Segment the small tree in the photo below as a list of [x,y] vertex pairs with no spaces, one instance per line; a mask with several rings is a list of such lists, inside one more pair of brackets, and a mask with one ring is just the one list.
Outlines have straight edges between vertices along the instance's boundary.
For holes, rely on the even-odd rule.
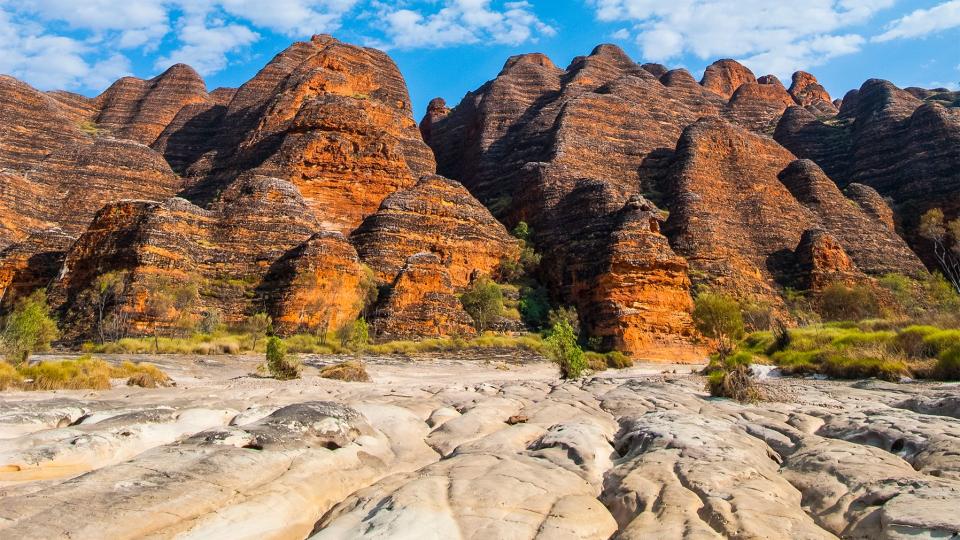
[[0,335],[0,344],[7,359],[16,365],[24,364],[32,353],[49,349],[51,342],[59,336],[56,322],[51,315],[47,300],[45,289],[39,289],[17,303],[12,313],[7,317]]
[[474,321],[477,332],[481,333],[502,316],[503,308],[503,294],[499,286],[487,276],[483,276],[473,281],[460,298],[461,302],[466,312],[471,316]]
[[559,365],[561,378],[566,379],[578,378],[588,366],[584,353],[577,343],[577,335],[572,326],[566,320],[561,320],[552,327],[550,334],[545,341],[547,355]]
[[300,363],[294,358],[288,358],[285,344],[277,336],[272,336],[267,340],[266,358],[267,369],[271,376],[279,380],[288,380],[295,379],[300,377],[301,369]]
[[561,306],[549,311],[547,318],[547,325],[552,328],[561,322],[565,322],[571,326],[576,334],[580,334],[580,324],[578,312],[574,306]]
[[369,344],[369,327],[365,318],[362,317],[353,322],[353,330],[351,339],[349,343],[351,349],[360,351],[364,347]]
[[110,324],[111,318],[116,319],[115,308],[126,289],[127,273],[120,271],[103,273],[96,278],[87,293],[88,298],[93,305],[97,321],[98,336],[101,343],[107,342],[108,328],[114,325]]
[[731,354],[738,339],[744,335],[744,323],[739,304],[734,300],[724,295],[709,292],[701,294],[697,297],[693,314],[694,322],[697,328],[703,335],[712,340],[717,354],[722,363]]
[[366,318],[370,313],[371,308],[375,305],[379,297],[379,289],[374,271],[364,263],[361,267],[362,272],[358,287],[361,317]]
[[272,320],[270,316],[263,312],[259,312],[248,317],[244,326],[245,330],[250,333],[252,342],[251,349],[255,351],[257,342],[271,331],[272,327]]
[[532,231],[526,222],[520,221],[514,228],[512,231],[512,235],[516,238],[524,242],[529,242],[532,235]]
[[200,324],[200,330],[204,333],[211,334],[219,330],[223,323],[222,313],[216,308],[210,308],[203,312]]
[[938,208],[933,208],[922,215],[918,230],[919,235],[932,243],[934,257],[943,271],[945,276],[957,292],[960,292],[960,219],[946,222],[944,212]]
[[337,333],[337,337],[342,347],[357,351],[361,350],[365,346],[369,343],[369,326],[365,319],[362,317],[354,321],[345,324],[338,329]]

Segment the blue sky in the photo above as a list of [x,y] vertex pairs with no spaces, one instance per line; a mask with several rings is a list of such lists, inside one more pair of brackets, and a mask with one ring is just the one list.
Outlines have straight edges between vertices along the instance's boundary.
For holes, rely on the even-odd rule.
[[442,96],[455,105],[464,94],[496,75],[509,55],[543,51],[562,67],[603,41],[619,44],[638,62],[653,61],[689,69],[697,78],[712,60],[729,57],[741,60],[759,75],[773,73],[789,84],[789,75],[798,68],[812,71],[835,97],[873,77],[888,79],[901,86],[960,87],[960,0],[396,0],[0,0],[0,73],[12,74],[42,89],[66,89],[94,96],[116,78],[128,74],[149,78],[176,61],[191,64],[206,78],[209,88],[240,85],[292,41],[330,32],[344,41],[388,49],[406,77],[418,115],[432,97]]

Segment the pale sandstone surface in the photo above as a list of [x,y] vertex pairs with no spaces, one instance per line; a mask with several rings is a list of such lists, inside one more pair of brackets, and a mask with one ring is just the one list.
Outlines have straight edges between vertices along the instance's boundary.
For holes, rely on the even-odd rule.
[[767,379],[770,401],[751,406],[707,397],[690,365],[646,364],[563,383],[552,365],[534,360],[519,363],[512,353],[484,352],[365,358],[371,383],[345,383],[318,378],[316,368],[343,359],[305,356],[304,379],[285,383],[253,376],[259,356],[149,357],[174,378],[177,387],[151,390],[121,386],[104,391],[8,392],[0,395],[0,538],[721,538],[949,538],[960,529],[960,466],[957,385]]

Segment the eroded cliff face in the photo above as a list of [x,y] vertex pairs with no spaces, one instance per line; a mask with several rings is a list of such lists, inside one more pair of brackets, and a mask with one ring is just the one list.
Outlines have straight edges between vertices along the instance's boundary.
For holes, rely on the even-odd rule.
[[960,110],[955,92],[914,89],[910,91],[898,88],[887,81],[872,79],[844,97],[838,114],[818,117],[810,112],[792,109],[781,120],[776,130],[775,139],[798,156],[814,160],[841,186],[857,183],[867,186],[892,201],[898,224],[915,246],[920,246],[914,230],[922,213],[933,207],[942,207],[951,218],[960,210],[960,200],[957,195],[960,184]]
[[[4,187],[0,194],[0,250],[0,288],[6,303],[38,286],[51,285],[51,297],[62,309],[68,337],[90,335],[93,317],[82,305],[98,276],[121,272],[126,284],[116,306],[135,332],[193,321],[215,309],[230,323],[257,311],[269,311],[284,333],[324,325],[331,329],[356,317],[362,306],[357,289],[364,269],[347,236],[394,192],[411,188],[435,170],[433,154],[422,140],[401,75],[389,56],[379,51],[346,45],[328,36],[318,36],[284,50],[243,87],[209,92],[192,68],[178,64],[150,81],[124,77],[95,99],[62,92],[45,94],[7,77],[0,80],[0,92],[17,106],[4,110],[4,120],[17,127],[0,140]],[[398,263],[391,260],[380,276],[390,284],[408,256],[425,250],[441,253],[462,287],[473,272],[490,272],[503,256],[516,256],[516,245],[499,223],[462,188],[439,194],[425,190],[407,195],[408,204],[421,196],[437,198],[419,218],[400,223],[404,230],[378,230],[371,249],[401,237],[409,239]],[[173,320],[157,310],[151,292],[185,283],[199,290],[196,300]],[[324,301],[336,289],[336,302]]]
[[382,339],[453,336],[468,336],[475,333],[470,316],[465,312],[455,292],[448,269],[437,255],[432,253],[418,253],[409,257],[393,282],[387,294],[373,315],[371,325],[375,336]]
[[795,160],[792,154],[772,140],[743,130],[718,119],[704,119],[689,127],[679,141],[673,164],[665,182],[672,190],[667,232],[676,250],[690,261],[696,282],[726,291],[736,296],[764,301],[778,301],[778,290],[785,286],[797,286],[792,281],[797,262],[792,254],[806,230],[821,229],[832,235],[859,268],[869,275],[878,276],[894,272],[920,277],[925,271],[917,257],[885,222],[844,196],[836,185],[810,160]]
[[[77,304],[99,275],[121,271],[128,283],[121,304],[136,329],[156,323],[146,291],[157,282],[197,281],[198,299],[186,315],[193,320],[216,308],[231,322],[265,309],[283,332],[350,321],[362,307],[356,287],[370,266],[377,282],[391,290],[370,311],[382,336],[457,335],[471,331],[455,295],[477,275],[493,273],[501,261],[517,258],[520,246],[506,231],[523,219],[536,231],[532,242],[544,256],[540,272],[555,302],[577,306],[584,330],[607,346],[653,357],[666,348],[692,349],[691,291],[701,284],[779,306],[782,287],[822,282],[816,275],[848,274],[853,282],[890,272],[919,276],[926,270],[896,233],[910,230],[920,211],[937,204],[955,213],[960,127],[955,96],[947,91],[897,88],[884,81],[869,81],[836,104],[811,73],[797,72],[788,90],[774,75],[757,76],[732,59],[713,63],[699,83],[685,70],[635,62],[616,46],[602,45],[562,69],[541,53],[511,57],[497,77],[466,96],[456,108],[434,99],[418,127],[401,73],[385,53],[319,36],[289,46],[242,87],[210,90],[191,68],[178,64],[150,81],[124,77],[95,99],[64,92],[41,93],[10,77],[0,77],[5,129],[0,136],[0,290],[3,306],[38,286],[49,286],[75,336],[89,331],[90,319]],[[850,259],[851,272],[821,271],[810,254],[837,252]],[[332,289],[345,291],[326,303]]]
[[[511,58],[497,77],[471,93],[452,110],[434,101],[420,128],[436,154],[439,172],[460,181],[509,226],[523,219],[533,226],[549,286],[559,301],[577,306],[587,332],[642,355],[644,342],[683,341],[689,333],[689,275],[694,284],[714,287],[745,297],[781,306],[782,288],[807,281],[795,252],[805,231],[821,228],[834,236],[858,268],[860,279],[889,272],[920,276],[925,268],[893,230],[892,211],[869,185],[850,188],[848,199],[829,175],[844,169],[845,138],[832,133],[836,125],[818,120],[838,113],[829,95],[811,74],[796,72],[789,90],[773,75],[756,78],[750,70],[730,59],[711,64],[699,84],[688,72],[653,64],[637,65],[615,46],[603,45],[561,70],[541,54]],[[638,235],[617,229],[615,216],[639,195],[671,212],[663,230]],[[813,131],[812,122],[824,126],[805,139],[816,148],[839,157],[834,163],[795,163],[797,156],[778,143],[787,124]],[[670,323],[652,323],[624,308],[633,300],[641,306],[646,290],[657,290]],[[626,241],[649,242],[643,249],[626,247]],[[618,277],[615,269],[628,269],[629,278]],[[844,109],[855,106],[857,99],[844,99]]]
[[469,284],[475,273],[492,274],[502,260],[517,259],[519,248],[516,240],[510,235],[502,224],[459,183],[439,176],[424,176],[415,186],[395,193],[385,199],[378,210],[367,218],[350,236],[364,261],[376,272],[378,280],[384,283],[393,282],[409,257],[423,251],[437,254],[447,268],[454,287],[461,288]]

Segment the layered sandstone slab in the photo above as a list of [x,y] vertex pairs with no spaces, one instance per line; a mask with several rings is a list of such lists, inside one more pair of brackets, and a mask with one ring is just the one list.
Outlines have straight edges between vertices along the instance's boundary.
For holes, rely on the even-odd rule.
[[845,96],[838,116],[819,119],[814,115],[792,109],[782,119],[776,131],[775,139],[797,155],[815,161],[842,187],[856,182],[873,188],[883,197],[890,198],[909,239],[917,246],[914,230],[923,212],[932,207],[943,207],[951,217],[960,209],[960,204],[955,196],[960,176],[960,110],[954,102],[939,100],[940,92],[911,92],[900,89],[888,81],[873,79]]
[[502,224],[459,183],[439,176],[425,176],[414,186],[387,197],[376,212],[366,219],[350,237],[362,259],[373,268],[381,282],[390,283],[396,278],[410,256],[423,252],[434,252],[448,269],[452,285],[457,289],[466,286],[474,275],[492,273],[503,259],[516,259],[519,249],[516,240],[510,235]]
[[386,297],[380,301],[372,319],[373,332],[379,337],[388,338],[454,336],[469,335],[475,333],[470,316],[465,312],[455,292],[449,272],[439,257],[432,253],[420,253],[409,257],[390,287]]
[[778,288],[789,283],[796,262],[792,254],[806,230],[821,228],[835,236],[857,266],[866,273],[876,275],[897,272],[919,276],[925,272],[919,260],[886,224],[846,198],[814,163],[807,161],[796,161],[790,153],[770,139],[755,135],[719,120],[703,119],[687,129],[677,146],[676,154],[667,182],[672,189],[667,233],[677,251],[688,259],[700,282],[742,296],[776,301]]
[[[74,304],[99,276],[112,272],[126,272],[128,277],[119,309],[128,315],[132,329],[143,330],[155,322],[148,312],[149,299],[158,289],[190,285],[200,290],[198,299],[183,315],[197,319],[204,310],[215,308],[229,321],[238,322],[252,310],[256,297],[273,298],[273,292],[262,284],[271,263],[312,236],[320,227],[304,217],[310,214],[303,199],[291,183],[278,179],[250,176],[233,185],[208,211],[180,198],[161,201],[123,201],[106,206],[67,254],[61,279],[55,283],[54,298],[68,306]],[[68,309],[67,329],[79,335],[90,331],[92,313]],[[175,324],[168,320],[163,325]]]
[[791,399],[746,405],[706,396],[702,377],[687,373],[662,376],[663,365],[646,365],[575,382],[558,381],[555,366],[542,361],[507,365],[509,373],[481,361],[421,358],[411,363],[376,357],[365,359],[372,382],[351,384],[321,379],[311,365],[328,361],[311,357],[302,380],[282,382],[247,375],[261,359],[250,357],[211,358],[205,363],[171,355],[161,360],[179,386],[152,390],[118,387],[93,394],[86,391],[4,394],[0,415],[0,537],[118,538],[413,537],[474,538],[645,538],[651,536],[849,538],[949,537],[960,525],[953,510],[960,499],[960,460],[954,451],[960,437],[951,409],[934,404],[949,404],[956,394],[948,385],[767,379],[767,390]]

